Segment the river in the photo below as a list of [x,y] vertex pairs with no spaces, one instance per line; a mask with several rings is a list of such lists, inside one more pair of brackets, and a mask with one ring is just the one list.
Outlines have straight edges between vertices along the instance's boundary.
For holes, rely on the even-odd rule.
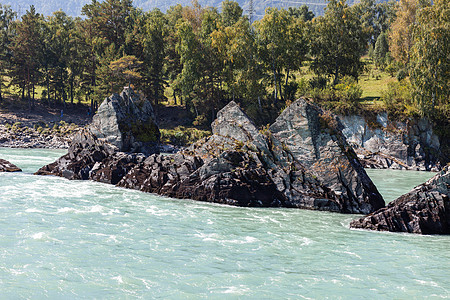
[[[88,181],[69,181],[62,178],[31,175],[41,166],[53,161],[65,152],[58,150],[0,148],[0,158],[6,159],[22,168],[25,173],[0,173],[0,299],[80,299],[134,299],[138,298],[189,299],[319,299],[327,297],[349,299],[430,299],[450,297],[450,237],[374,232],[349,229],[348,223],[359,215],[352,215],[292,209],[275,209],[243,208],[167,198]],[[434,175],[421,172],[385,170],[367,170],[387,202]]]

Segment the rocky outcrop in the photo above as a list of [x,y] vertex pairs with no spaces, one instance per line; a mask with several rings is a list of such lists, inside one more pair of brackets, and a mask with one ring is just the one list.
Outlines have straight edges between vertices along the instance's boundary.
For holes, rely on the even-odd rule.
[[[338,207],[338,211],[350,213],[366,212],[383,207],[384,202],[381,196],[359,162],[354,151],[347,143],[341,131],[343,127],[336,117],[321,110],[307,101],[300,99],[288,107],[269,128],[276,160],[283,170],[290,168],[298,169],[297,165],[302,165],[305,173],[319,180],[325,187],[338,196],[334,203]],[[296,198],[297,184],[304,175],[290,172],[289,176],[292,186],[286,192],[292,200]],[[289,186],[284,179],[285,186]]]
[[333,211],[347,213],[369,213],[384,206],[384,201],[358,161],[356,155],[346,141],[340,130],[342,126],[335,117],[324,114],[320,109],[301,98],[287,108],[270,128],[261,133],[235,102],[231,102],[219,112],[217,118],[212,125],[213,135],[172,156],[151,155],[146,158],[141,154],[132,154],[115,151],[119,147],[108,144],[105,138],[98,138],[88,130],[79,136],[69,150],[68,154],[52,164],[39,169],[38,174],[52,174],[74,179],[88,179],[116,184],[120,186],[177,198],[184,198],[242,206],[276,207],[280,206]]
[[68,178],[66,179],[88,180],[88,179],[105,183],[117,184],[127,172],[138,163],[142,162],[146,156],[142,154],[118,152],[116,148],[110,144],[100,140],[88,130],[84,129],[75,136],[69,149],[67,154],[63,156],[53,163],[40,168],[36,173],[38,175],[53,175]]
[[75,136],[69,149],[67,154],[61,157],[56,161],[39,169],[36,173],[38,175],[54,175],[64,177],[68,179],[72,179],[85,180],[89,179],[90,172],[96,163],[100,163],[107,158],[115,154],[116,150],[114,146],[101,141],[88,130],[84,129]]
[[352,145],[363,165],[367,168],[381,168],[436,171],[441,169],[439,158],[442,146],[438,136],[434,133],[432,125],[427,119],[410,120],[407,122],[400,122],[389,119],[387,113],[379,113],[372,121],[362,116],[341,116],[339,117],[344,127],[342,131],[348,142]]
[[152,106],[148,100],[142,98],[133,92],[132,88],[125,88],[120,95],[114,94],[102,102],[93,118],[92,123],[88,129],[98,138],[117,147],[118,151],[127,152],[139,152],[148,155],[159,152],[159,145],[160,133],[157,125]]
[[20,172],[22,171],[20,168],[13,164],[8,161],[1,159],[0,160],[0,172]]
[[439,173],[425,183],[416,187],[410,192],[398,198],[387,206],[367,216],[351,222],[349,227],[382,231],[401,232],[424,234],[450,234],[450,168],[448,165]]

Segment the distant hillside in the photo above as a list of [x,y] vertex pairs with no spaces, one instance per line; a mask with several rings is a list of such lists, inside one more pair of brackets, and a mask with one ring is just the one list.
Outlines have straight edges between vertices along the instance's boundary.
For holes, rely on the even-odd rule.
[[[91,2],[91,0],[0,0],[1,5],[2,4],[10,5],[15,11],[19,12],[19,15],[24,14],[27,9],[33,4],[38,12],[45,15],[49,15],[60,9],[72,16],[80,16],[82,7],[86,4]],[[317,15],[322,14],[327,2],[326,0],[308,0],[304,1],[298,0],[253,0],[255,19],[261,18],[264,14],[265,7],[272,7],[286,8],[292,6],[301,6],[303,3],[309,6],[312,11]],[[191,0],[133,0],[134,6],[141,8],[145,11],[150,10],[157,7],[163,11],[166,11],[169,7],[179,3],[186,6],[191,4]],[[199,3],[203,6],[210,6],[220,8],[220,4],[223,0],[199,0]],[[238,3],[244,8],[245,14],[248,14],[249,4],[250,0],[237,0]],[[349,0],[348,3],[349,5],[359,0]]]

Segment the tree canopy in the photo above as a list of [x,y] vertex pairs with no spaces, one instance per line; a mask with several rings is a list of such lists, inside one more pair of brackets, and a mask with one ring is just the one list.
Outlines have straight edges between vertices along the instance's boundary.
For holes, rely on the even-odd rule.
[[[6,6],[0,6],[0,102],[5,90],[14,90],[33,107],[35,96],[39,95],[50,104],[72,102],[82,99],[94,105],[113,92],[117,92],[125,85],[133,85],[157,106],[169,97],[190,111],[197,125],[208,124],[219,110],[231,100],[237,101],[263,122],[270,112],[277,112],[304,91],[305,86],[325,88],[335,91],[343,86],[352,90],[351,99],[356,99],[361,95],[356,82],[365,68],[363,57],[371,47],[375,47],[373,59],[379,68],[387,67],[393,75],[394,66],[401,65],[403,73],[397,78],[411,80],[417,105],[422,113],[431,114],[434,107],[448,107],[449,76],[448,63],[448,0],[438,0],[432,4],[422,0],[403,0],[397,5],[366,0],[350,7],[344,0],[329,0],[323,16],[318,16],[306,6],[286,9],[268,8],[259,20],[251,23],[245,9],[239,2],[227,0],[222,3],[221,8],[205,7],[195,0],[188,6],[174,5],[165,13],[158,9],[147,11],[135,8],[131,0],[93,0],[82,8],[83,18],[74,18],[60,10],[47,17],[40,15],[32,5],[22,17]],[[313,70],[316,78],[301,78],[306,70]]]

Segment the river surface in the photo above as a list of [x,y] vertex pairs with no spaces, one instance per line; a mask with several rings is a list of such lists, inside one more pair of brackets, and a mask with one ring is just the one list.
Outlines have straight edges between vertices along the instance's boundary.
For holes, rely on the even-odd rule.
[[[30,175],[40,167],[53,161],[65,152],[58,150],[25,150],[0,148],[0,157],[17,164],[25,173],[0,173],[0,299],[80,299],[154,299],[321,299],[325,298],[360,299],[441,299],[450,297],[450,236],[425,236],[350,230],[348,226],[350,221],[359,216],[305,210],[242,208],[166,198],[98,183]],[[432,173],[384,170],[367,170],[386,200],[390,201],[431,177]]]

